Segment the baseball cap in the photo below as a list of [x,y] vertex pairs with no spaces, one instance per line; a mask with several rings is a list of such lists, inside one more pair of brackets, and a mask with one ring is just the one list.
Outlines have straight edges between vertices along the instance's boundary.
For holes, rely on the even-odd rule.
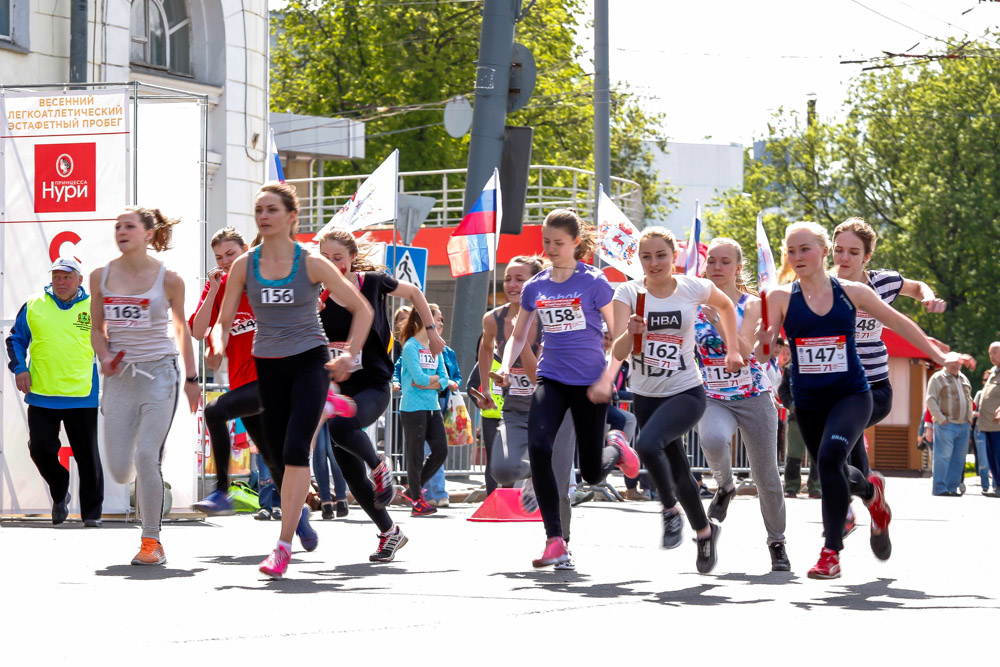
[[73,259],[65,258],[58,258],[52,265],[50,271],[62,271],[66,272],[75,271],[82,274],[82,268],[79,262]]

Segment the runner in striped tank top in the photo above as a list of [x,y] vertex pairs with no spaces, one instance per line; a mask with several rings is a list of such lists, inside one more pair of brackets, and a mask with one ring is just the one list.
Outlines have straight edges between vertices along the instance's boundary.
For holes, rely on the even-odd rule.
[[[904,279],[899,272],[891,270],[871,270],[867,268],[877,241],[877,234],[863,219],[854,217],[842,222],[835,230],[833,255],[837,278],[870,285],[884,302],[891,305],[899,294],[920,300],[929,313],[942,313],[948,305],[936,296],[926,282]],[[873,408],[867,427],[871,427],[885,419],[892,407],[892,388],[889,382],[888,351],[881,339],[883,324],[862,309],[858,309],[856,317],[856,347],[872,392]],[[850,463],[866,476],[870,473],[869,459],[862,437],[851,452]],[[854,530],[854,515],[850,510],[844,530],[845,536]],[[940,342],[936,344],[944,353],[949,348]]]

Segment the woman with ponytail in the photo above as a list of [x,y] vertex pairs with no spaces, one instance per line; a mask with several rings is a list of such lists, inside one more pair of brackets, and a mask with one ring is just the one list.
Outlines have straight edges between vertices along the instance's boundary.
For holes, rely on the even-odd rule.
[[165,443],[179,397],[180,372],[177,363],[178,347],[183,356],[186,374],[182,389],[192,412],[196,411],[201,389],[190,332],[184,316],[184,283],[180,276],[147,253],[148,246],[159,253],[169,248],[172,228],[179,221],[166,218],[158,209],[132,207],[116,218],[115,238],[122,255],[91,274],[92,310],[92,343],[105,378],[102,400],[104,420],[105,460],[114,479],[123,485],[135,480],[137,503],[142,521],[141,551],[132,559],[132,565],[159,565],[167,561],[159,539],[164,496],[161,466]]

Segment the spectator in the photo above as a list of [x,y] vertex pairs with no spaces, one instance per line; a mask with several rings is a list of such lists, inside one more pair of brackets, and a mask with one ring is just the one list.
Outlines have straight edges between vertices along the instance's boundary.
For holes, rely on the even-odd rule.
[[970,381],[960,372],[962,360],[960,355],[950,352],[946,355],[944,367],[931,376],[927,389],[927,406],[934,420],[933,494],[937,496],[958,496],[963,485],[965,462],[968,446],[973,410]]
[[983,475],[983,495],[992,495],[996,497],[998,493],[997,485],[1000,478],[1000,385],[1000,341],[994,341],[989,348],[989,356],[992,366],[987,372],[980,398],[979,409],[978,429],[984,437],[985,443],[985,457],[988,463],[989,471],[993,477],[993,487],[991,493],[987,493],[987,475]]
[[65,429],[80,475],[81,517],[86,527],[100,527],[104,493],[103,474],[97,440],[98,394],[98,377],[91,340],[90,297],[82,286],[82,268],[76,260],[59,258],[51,266],[52,281],[42,293],[31,298],[21,307],[6,343],[10,371],[14,373],[16,388],[25,395],[29,438],[28,446],[31,458],[49,488],[52,501],[52,523],[59,526],[68,516],[70,475],[59,459],[60,444],[59,437],[60,424]]
[[[460,391],[462,382],[460,371],[454,350],[446,345],[442,353],[442,357],[447,371],[447,384],[441,383],[444,387],[439,393],[439,400],[443,414],[447,413],[450,393]],[[425,498],[432,507],[449,507],[450,499],[446,489],[445,465],[443,464],[425,485]],[[440,307],[436,304],[429,304],[439,333],[443,332],[445,323]],[[430,447],[425,442],[425,456],[430,456]]]

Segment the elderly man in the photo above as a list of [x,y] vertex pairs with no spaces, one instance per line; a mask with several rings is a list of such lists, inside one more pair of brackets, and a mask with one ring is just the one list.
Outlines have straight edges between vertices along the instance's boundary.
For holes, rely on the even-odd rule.
[[961,372],[962,356],[950,351],[945,358],[944,368],[933,374],[928,382],[927,393],[927,406],[934,420],[933,451],[933,494],[937,496],[961,496],[960,487],[964,487],[963,481],[973,410],[970,381]]
[[982,489],[985,495],[998,496],[998,483],[1000,472],[1000,341],[994,341],[989,347],[989,356],[992,367],[988,372],[980,398],[978,426],[979,431],[985,436],[986,446],[986,456],[988,461],[989,469],[994,481],[994,487],[991,493],[987,493],[989,489]]
[[30,456],[49,487],[52,500],[52,524],[58,525],[64,522],[68,514],[70,474],[60,461],[60,423],[65,430],[80,476],[81,517],[86,527],[100,527],[104,490],[102,469],[97,443],[98,377],[91,341],[90,297],[82,287],[83,276],[80,264],[72,259],[59,258],[51,266],[52,283],[45,288],[43,293],[29,299],[21,308],[6,343],[10,369],[14,374],[17,389],[26,395]]

